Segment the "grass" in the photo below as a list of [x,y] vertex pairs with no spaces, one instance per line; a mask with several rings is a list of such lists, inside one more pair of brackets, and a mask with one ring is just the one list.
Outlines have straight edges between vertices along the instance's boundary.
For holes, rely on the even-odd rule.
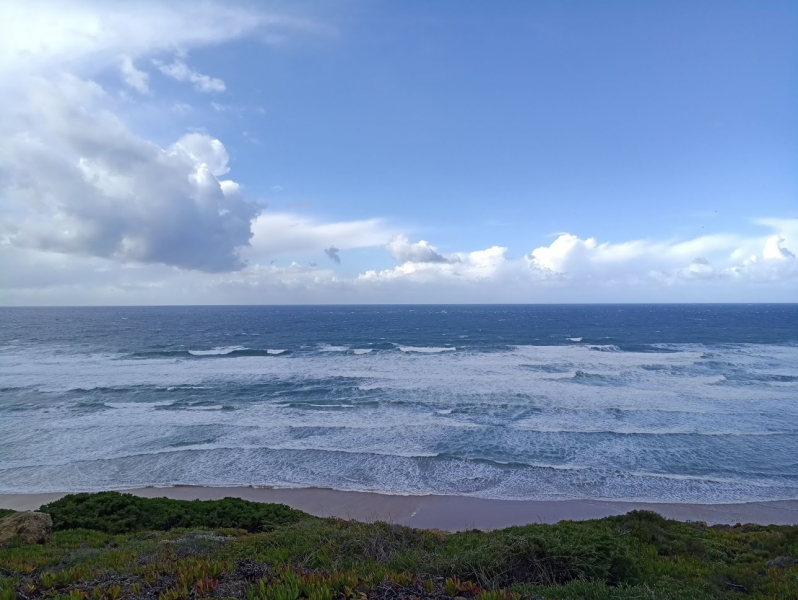
[[798,566],[766,568],[766,562],[780,556],[798,557],[798,526],[719,526],[673,521],[643,510],[599,520],[515,527],[489,532],[472,531],[450,534],[434,530],[420,530],[384,523],[368,523],[316,518],[280,505],[266,505],[231,499],[215,502],[189,502],[161,499],[142,499],[115,493],[73,495],[41,508],[52,515],[56,532],[48,545],[0,548],[0,600],[68,599],[117,600],[136,597],[163,600],[185,600],[208,597],[266,600],[416,599],[519,600],[523,598],[664,600],[717,598],[798,599]]

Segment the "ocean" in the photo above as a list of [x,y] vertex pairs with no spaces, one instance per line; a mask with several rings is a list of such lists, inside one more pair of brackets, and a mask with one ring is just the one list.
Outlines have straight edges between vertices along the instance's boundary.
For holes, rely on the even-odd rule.
[[98,490],[171,485],[315,487],[403,494],[448,494],[517,499],[593,499],[716,503],[798,498],[798,305],[605,305],[12,308],[0,308],[0,493]]

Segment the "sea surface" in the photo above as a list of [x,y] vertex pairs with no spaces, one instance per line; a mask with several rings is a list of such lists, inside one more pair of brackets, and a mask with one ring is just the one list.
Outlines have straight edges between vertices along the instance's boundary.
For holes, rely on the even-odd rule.
[[599,499],[713,503],[798,498],[798,305],[536,305],[528,306],[419,306],[0,308],[0,493],[93,490],[172,485],[319,487],[404,494],[453,494],[512,499]]

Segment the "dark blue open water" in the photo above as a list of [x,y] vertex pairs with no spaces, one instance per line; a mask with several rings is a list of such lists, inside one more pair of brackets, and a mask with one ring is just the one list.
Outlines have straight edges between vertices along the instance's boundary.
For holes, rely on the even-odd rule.
[[0,492],[88,490],[174,484],[308,486],[401,493],[446,493],[498,498],[593,498],[690,502],[717,502],[798,498],[798,305],[560,305],[546,306],[185,307],[0,309]]

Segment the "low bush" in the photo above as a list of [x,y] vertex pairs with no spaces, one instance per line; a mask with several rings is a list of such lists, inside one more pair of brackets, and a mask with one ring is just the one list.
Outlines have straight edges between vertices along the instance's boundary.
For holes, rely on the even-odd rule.
[[190,501],[161,498],[144,498],[116,492],[72,494],[41,507],[40,511],[50,514],[53,520],[55,530],[88,529],[114,534],[131,533],[140,531],[195,527],[244,529],[250,532],[270,531],[277,527],[294,523],[308,515],[283,505],[258,503],[235,498],[227,498],[216,501]]

